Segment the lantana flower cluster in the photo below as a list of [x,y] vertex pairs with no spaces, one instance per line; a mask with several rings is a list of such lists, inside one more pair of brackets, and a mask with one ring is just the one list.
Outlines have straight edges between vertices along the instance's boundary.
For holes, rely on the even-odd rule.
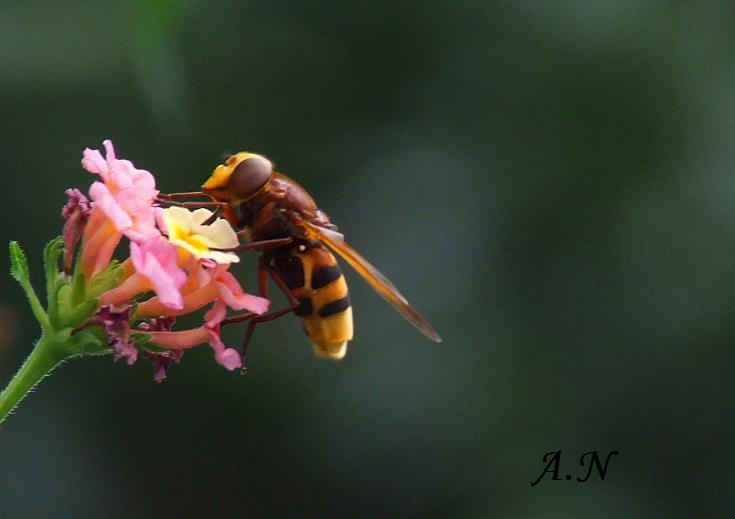
[[[63,259],[65,274],[56,295],[59,309],[48,316],[63,321],[60,325],[75,326],[71,333],[91,333],[107,343],[116,358],[133,365],[141,355],[154,363],[154,380],[164,380],[168,365],[178,362],[186,349],[207,343],[213,348],[215,361],[230,371],[242,367],[242,359],[238,351],[225,345],[220,334],[221,325],[229,310],[259,314],[267,312],[270,303],[267,299],[246,293],[229,270],[230,265],[240,260],[232,251],[239,243],[238,236],[227,221],[202,208],[191,211],[182,207],[159,207],[157,201],[158,191],[152,173],[136,168],[130,161],[117,158],[112,143],[107,139],[104,143],[105,157],[97,150],[87,149],[83,151],[82,167],[97,178],[90,187],[87,196],[78,189],[67,189],[67,202],[62,212],[65,222],[63,234]],[[177,317],[206,308],[202,326],[184,330],[172,329]],[[120,262],[113,257],[123,240],[127,241],[129,255]]]

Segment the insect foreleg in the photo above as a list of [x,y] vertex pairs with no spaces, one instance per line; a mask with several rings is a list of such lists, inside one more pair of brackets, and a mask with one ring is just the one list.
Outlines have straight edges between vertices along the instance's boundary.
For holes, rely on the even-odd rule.
[[197,198],[202,197],[206,197],[214,200],[214,198],[209,194],[202,191],[192,192],[168,193],[169,194],[161,193],[158,194],[158,198],[170,200],[183,199]]
[[162,205],[169,206],[182,207],[187,209],[212,208],[224,210],[230,205],[225,202],[178,202],[166,199],[159,198],[156,199],[156,202]]
[[291,243],[295,240],[290,237],[283,238],[257,241],[241,244],[235,247],[223,249],[211,249],[224,252],[238,252],[246,250],[266,251],[271,249],[278,248]]

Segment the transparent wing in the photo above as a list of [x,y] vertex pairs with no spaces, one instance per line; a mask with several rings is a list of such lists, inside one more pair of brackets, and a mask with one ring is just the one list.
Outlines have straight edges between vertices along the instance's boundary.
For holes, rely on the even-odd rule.
[[376,268],[353,248],[345,242],[342,235],[333,231],[315,225],[296,215],[291,215],[294,220],[306,233],[310,238],[321,241],[330,247],[348,263],[389,303],[409,322],[430,339],[435,342],[442,342],[441,338],[428,322],[412,307],[393,284]]

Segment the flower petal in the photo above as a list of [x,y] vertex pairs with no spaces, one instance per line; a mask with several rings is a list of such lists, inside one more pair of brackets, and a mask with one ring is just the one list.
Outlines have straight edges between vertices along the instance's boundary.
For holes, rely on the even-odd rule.
[[183,308],[183,302],[180,289],[187,279],[184,271],[178,267],[177,262],[178,255],[176,249],[163,238],[155,238],[139,244],[131,241],[131,258],[136,272],[148,278],[160,300],[165,306],[173,308]]
[[225,304],[219,299],[217,299],[212,307],[205,313],[205,317],[206,325],[211,328],[217,327],[226,316],[226,312],[227,308]]
[[227,348],[221,339],[219,328],[219,326],[212,328],[206,325],[205,328],[208,332],[210,336],[209,344],[211,345],[215,353],[215,360],[222,366],[231,371],[242,367],[242,359],[239,353],[234,348]]
[[116,158],[114,147],[110,139],[107,139],[103,141],[103,146],[105,147],[107,160],[110,161],[115,160]]
[[120,191],[115,196],[115,200],[120,206],[131,218],[131,224],[126,228],[120,229],[131,241],[141,242],[161,235],[156,225],[155,212],[155,208],[151,205],[151,201],[140,197],[139,193],[136,188],[131,187]]
[[228,306],[236,310],[247,310],[259,314],[267,312],[270,303],[268,299],[245,293],[236,278],[229,272],[223,272],[215,280],[220,296]]
[[99,151],[86,148],[83,152],[82,167],[90,173],[99,174],[103,180],[107,180],[109,171],[106,159],[104,159]]
[[202,326],[197,328],[183,331],[144,331],[150,338],[152,344],[165,348],[174,349],[188,349],[208,342],[210,335],[208,331]]
[[117,229],[121,232],[132,227],[133,222],[131,216],[122,208],[106,185],[97,181],[92,184],[89,191],[91,199],[95,202],[95,206],[100,208],[105,214],[114,224]]
[[210,225],[202,225],[205,221],[211,217],[213,213],[206,209],[199,209],[192,212],[180,207],[170,207],[161,211],[161,219],[166,233],[170,241],[200,259],[209,258],[221,264],[235,263],[241,261],[235,253],[216,250],[233,248],[238,245],[239,241],[235,232],[226,220],[218,218]]
[[226,348],[221,351],[217,350],[215,354],[215,358],[217,362],[227,369],[231,371],[242,367],[242,359],[239,353],[235,349],[231,348]]
[[99,174],[103,182],[94,182],[90,190],[90,196],[95,202],[114,223],[118,230],[134,241],[140,242],[160,234],[156,227],[155,210],[152,204],[158,193],[153,175],[148,171],[137,169],[130,161],[117,159],[112,142],[108,140],[104,142],[107,158],[103,158],[98,150],[84,149],[82,165],[89,172]]

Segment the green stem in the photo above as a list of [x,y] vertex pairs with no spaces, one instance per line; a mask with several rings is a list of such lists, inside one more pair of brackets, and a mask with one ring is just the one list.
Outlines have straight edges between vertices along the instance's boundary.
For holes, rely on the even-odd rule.
[[25,396],[32,390],[34,386],[69,355],[63,347],[44,334],[36,344],[32,352],[4,390],[0,394],[0,423],[5,420],[8,415]]
[[29,280],[20,280],[19,282],[27,296],[32,312],[40,324],[44,331],[44,333],[50,330],[50,321],[34,289]]

